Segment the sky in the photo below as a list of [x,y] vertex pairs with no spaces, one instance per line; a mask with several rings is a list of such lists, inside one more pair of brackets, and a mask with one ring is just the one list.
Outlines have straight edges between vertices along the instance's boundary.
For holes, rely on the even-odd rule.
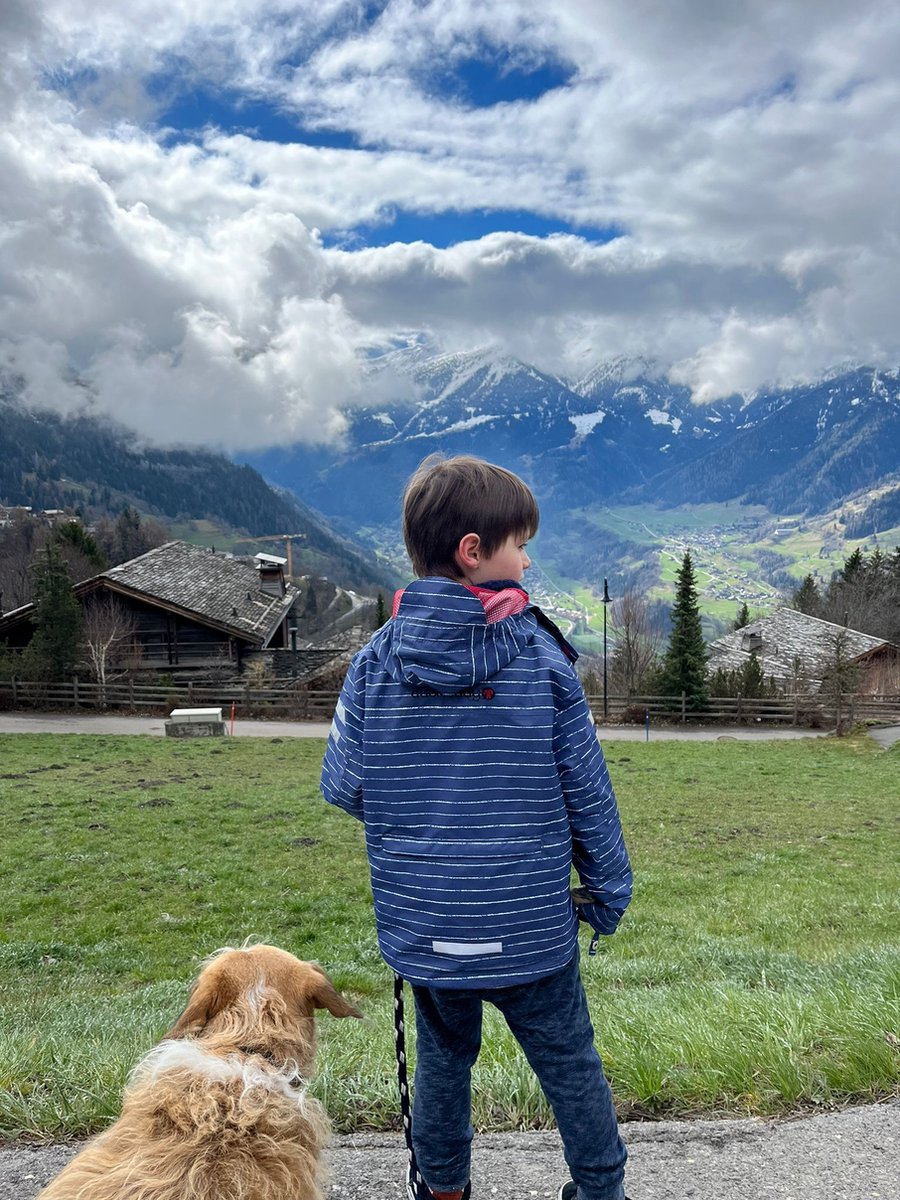
[[647,355],[700,402],[810,380],[845,362],[891,367],[900,363],[900,6],[890,0],[554,0],[177,0],[0,0],[0,381],[34,407],[110,414],[150,440],[242,449],[340,439],[349,406],[383,403],[400,381],[366,367],[388,349],[421,342],[441,352],[491,347],[574,381],[614,355]]

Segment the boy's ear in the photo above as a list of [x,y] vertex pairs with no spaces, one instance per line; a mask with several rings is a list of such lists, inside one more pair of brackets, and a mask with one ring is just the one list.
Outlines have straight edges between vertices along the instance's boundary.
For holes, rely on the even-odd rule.
[[481,550],[480,536],[476,533],[467,533],[461,538],[457,548],[456,554],[459,565],[465,570],[477,568],[480,562]]

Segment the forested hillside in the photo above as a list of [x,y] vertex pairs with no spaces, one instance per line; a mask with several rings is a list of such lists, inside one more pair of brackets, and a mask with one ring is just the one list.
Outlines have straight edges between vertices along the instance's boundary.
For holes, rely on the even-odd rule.
[[0,400],[0,504],[30,506],[36,508],[72,508],[90,520],[104,514],[117,514],[128,504],[165,521],[208,519],[230,529],[251,534],[304,533],[303,547],[314,556],[316,571],[334,576],[335,581],[358,587],[389,583],[392,577],[365,551],[331,529],[323,518],[287,493],[273,489],[253,467],[235,464],[221,455],[203,451],[143,447],[124,432],[88,417],[65,418],[53,413],[31,413],[10,400]]

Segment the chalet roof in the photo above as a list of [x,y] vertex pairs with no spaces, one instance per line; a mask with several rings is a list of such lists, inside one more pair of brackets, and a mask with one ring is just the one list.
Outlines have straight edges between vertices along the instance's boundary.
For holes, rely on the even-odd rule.
[[261,590],[258,569],[252,559],[229,556],[184,542],[172,541],[102,573],[92,583],[106,580],[114,589],[141,594],[194,614],[199,618],[227,629],[263,648],[267,645],[298,596],[297,587],[286,581],[285,596],[271,595]]
[[754,648],[764,674],[780,680],[790,680],[795,674],[795,660],[799,659],[803,673],[813,682],[820,682],[828,662],[834,656],[835,638],[841,634],[846,634],[845,653],[849,659],[855,659],[874,650],[892,646],[884,640],[787,608],[782,608],[765,617],[757,618],[741,629],[733,631],[716,640],[710,647],[710,668],[732,670],[744,666]]
[[[80,596],[104,586],[187,615],[203,623],[213,625],[259,648],[266,648],[299,594],[297,588],[286,580],[284,596],[261,591],[259,571],[253,559],[233,557],[180,541],[173,541],[151,550],[140,556],[75,585],[75,594]],[[33,605],[29,604],[0,616],[0,630],[32,615]]]

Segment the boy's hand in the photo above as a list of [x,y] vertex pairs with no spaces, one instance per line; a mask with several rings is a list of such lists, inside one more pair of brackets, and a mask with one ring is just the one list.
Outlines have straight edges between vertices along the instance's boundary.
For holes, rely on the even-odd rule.
[[600,935],[611,935],[615,929],[615,923],[605,906],[596,902],[587,888],[580,887],[571,889],[571,897],[576,909],[578,919],[590,925],[593,933],[589,949],[589,956],[596,956]]

